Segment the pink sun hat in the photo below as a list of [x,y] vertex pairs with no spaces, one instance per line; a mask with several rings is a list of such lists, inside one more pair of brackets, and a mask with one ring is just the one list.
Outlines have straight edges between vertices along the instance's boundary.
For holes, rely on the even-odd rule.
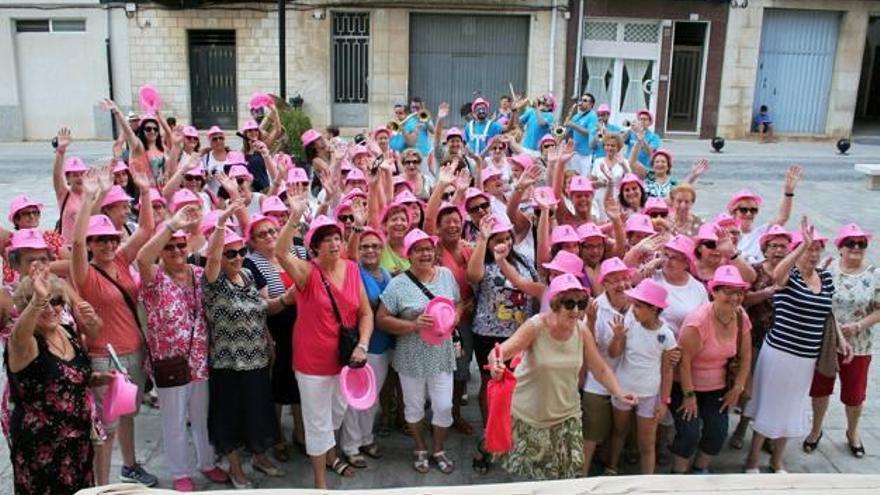
[[456,211],[459,215],[463,217],[462,209],[457,205],[447,201],[443,201],[437,211],[437,217],[438,219],[442,216],[444,212],[449,211]]
[[212,125],[207,132],[207,136],[210,138],[217,135],[225,135],[224,131],[218,126],[216,125]]
[[489,166],[482,171],[481,176],[481,184],[485,184],[489,180],[498,177],[502,177],[502,172],[497,168],[493,166]]
[[624,291],[625,294],[631,298],[661,309],[666,308],[668,304],[667,300],[668,292],[663,286],[651,279],[643,279],[635,288]]
[[376,402],[378,393],[375,374],[373,369],[368,362],[364,366],[353,368],[349,366],[344,366],[340,372],[339,379],[339,388],[343,398],[348,406],[356,410],[362,411],[370,409]]
[[634,183],[638,184],[644,190],[644,183],[642,179],[637,175],[633,173],[628,173],[624,175],[619,184],[619,190],[622,190],[625,184]]
[[121,237],[123,233],[114,227],[110,218],[102,214],[98,215],[93,215],[90,217],[86,237],[101,236],[105,236],[103,235]]
[[844,240],[855,237],[857,238],[862,237],[869,241],[872,239],[872,235],[864,231],[855,223],[850,223],[840,228],[834,241],[835,245],[840,248]]
[[490,103],[486,100],[483,98],[476,98],[471,105],[471,110],[474,114],[479,106],[483,106],[488,110],[490,107]]
[[347,175],[344,180],[344,183],[354,182],[358,181],[362,182],[366,182],[366,178],[363,172],[358,168],[353,168]]
[[443,297],[436,297],[430,300],[424,309],[424,313],[434,318],[434,323],[432,327],[426,328],[421,330],[419,336],[427,345],[438,345],[442,344],[450,338],[454,329],[456,314],[455,303],[450,299]]
[[408,191],[403,191],[394,197],[394,202],[405,204],[422,203],[412,192]]
[[80,158],[75,156],[69,158],[64,161],[63,170],[64,174],[71,173],[87,172],[89,169]]
[[716,231],[719,227],[712,222],[708,222],[701,225],[696,236],[694,236],[694,240],[698,243],[705,241],[713,241],[717,242],[719,239]]
[[590,238],[597,237],[604,239],[608,238],[595,223],[591,222],[587,222],[578,226],[576,230],[580,238],[580,242]]
[[492,222],[492,227],[490,237],[496,234],[507,232],[513,232],[514,227],[506,218],[496,214],[491,214]]
[[643,109],[641,110],[636,113],[637,118],[643,116],[641,115],[646,115],[652,123],[654,122],[654,118],[652,112],[649,112],[651,111],[647,109]]
[[252,217],[247,225],[245,233],[245,240],[249,243],[252,239],[252,233],[254,226],[261,222],[268,221],[277,229],[279,228],[278,221],[274,218],[269,216],[265,216],[261,214],[257,214]]
[[288,213],[288,208],[278,196],[266,196],[261,204],[260,210],[261,214],[266,215],[270,213]]
[[385,207],[380,218],[380,224],[385,224],[389,217],[395,212],[399,210],[405,214],[407,220],[407,224],[410,224],[412,221],[412,217],[409,208],[406,204],[396,201],[394,201]]
[[580,276],[583,272],[583,268],[584,262],[580,257],[565,250],[561,250],[556,255],[551,262],[546,262],[541,265],[546,269]]
[[153,113],[160,107],[161,100],[157,90],[152,85],[145,84],[139,88],[138,93],[139,104],[146,113]]
[[161,202],[163,206],[167,207],[167,201],[156,188],[151,188],[149,192],[149,197],[151,204],[155,202]]
[[732,214],[735,207],[738,202],[745,200],[754,200],[759,207],[763,201],[759,195],[747,189],[742,189],[734,194],[726,206],[727,211]]
[[713,220],[716,225],[724,229],[729,229],[730,227],[734,227],[738,229],[741,227],[741,221],[737,219],[728,213],[722,212],[717,215]]
[[118,203],[122,202],[127,203],[131,202],[133,198],[126,193],[124,189],[121,186],[113,185],[110,190],[103,200],[101,204],[101,208],[102,208]]
[[322,138],[322,135],[317,130],[313,129],[307,129],[301,136],[301,140],[303,147],[308,147],[309,145]]
[[594,188],[592,182],[588,177],[580,175],[576,175],[571,178],[568,189],[569,194],[577,192],[594,192]]
[[255,130],[259,130],[259,125],[255,120],[251,119],[252,120],[247,120],[239,131],[239,132],[243,134],[247,132],[248,131]]
[[579,280],[574,274],[566,273],[553,278],[550,282],[547,294],[547,300],[553,300],[555,296],[561,293],[574,290],[581,291],[585,293],[590,293],[583,286]]
[[333,217],[339,221],[339,217],[347,210],[352,212],[352,203],[349,201],[345,201],[343,200],[334,208],[333,213]]
[[42,232],[35,228],[30,229],[22,229],[11,232],[9,239],[9,244],[6,249],[7,253],[11,253],[20,249],[49,249]]
[[30,198],[26,195],[18,195],[11,201],[10,210],[8,217],[9,221],[13,222],[16,214],[23,209],[31,207],[36,207],[41,213],[45,205]]
[[184,177],[200,177],[204,178],[207,174],[207,173],[203,165],[200,163],[195,167],[189,170],[184,173]]
[[378,126],[372,130],[370,134],[372,139],[376,140],[378,135],[383,134],[383,133],[390,137],[391,135],[391,130],[384,126]]
[[437,236],[432,236],[417,228],[410,231],[404,238],[403,252],[404,256],[409,256],[411,248],[419,242],[427,240],[431,242],[432,246],[436,246],[439,239]]
[[342,225],[334,219],[324,215],[319,215],[313,219],[305,236],[304,241],[306,247],[311,249],[311,242],[313,237],[317,230],[326,227],[331,226],[336,228],[341,235],[343,231]]
[[128,166],[125,162],[121,160],[117,160],[114,165],[112,169],[112,173],[117,173],[129,170]]
[[596,112],[598,114],[610,114],[611,112],[610,108],[607,104],[603,103],[597,107]]
[[765,249],[766,245],[771,237],[782,236],[787,237],[789,244],[792,239],[792,234],[788,232],[785,228],[779,225],[774,224],[769,227],[760,237],[759,244],[762,250]]
[[293,167],[288,170],[287,180],[287,184],[290,185],[299,183],[303,183],[307,184],[310,183],[307,173],[304,168],[297,167]]
[[479,197],[481,197],[489,201],[490,199],[489,195],[477,188],[469,187],[465,193],[465,201],[466,203],[472,199]]
[[666,157],[670,169],[672,167],[673,159],[672,154],[669,150],[663,149],[657,149],[652,153],[650,161],[653,165],[653,162],[656,157],[661,155]]
[[182,132],[182,133],[184,137],[195,138],[199,138],[199,134],[197,129],[193,126],[189,125],[183,127]]
[[548,186],[543,186],[533,189],[532,198],[538,205],[549,207],[558,204],[559,200],[555,195],[552,187]]
[[359,156],[363,155],[367,155],[372,156],[372,153],[368,147],[364,145],[355,145],[350,156],[351,160],[355,160]]
[[750,284],[744,281],[738,269],[733,265],[722,265],[715,270],[712,280],[708,284],[709,291],[714,291],[716,287],[726,286],[745,289],[750,287]]
[[350,191],[342,198],[342,202],[349,202],[356,198],[360,198],[367,199],[367,194],[359,188],[355,187]]
[[525,153],[519,153],[508,158],[508,162],[513,164],[517,164],[524,169],[528,169],[534,166],[534,162],[533,158],[529,155]]
[[563,224],[553,228],[551,234],[551,246],[554,245],[564,243],[579,243],[581,239],[575,229],[571,225]]
[[236,243],[240,242],[245,243],[244,239],[237,233],[233,230],[227,227],[224,231],[224,236],[223,245],[225,246]]
[[644,214],[649,214],[655,211],[663,211],[670,212],[671,209],[669,205],[664,199],[655,197],[649,197],[646,202],[642,210]]
[[244,165],[234,165],[229,169],[228,176],[233,179],[241,178],[245,178],[248,180],[253,180],[253,176]]
[[553,144],[557,144],[555,138],[549,134],[544,134],[540,139],[538,143],[538,145],[539,149],[544,146],[545,143]]
[[624,227],[625,233],[638,232],[649,234],[655,234],[656,232],[650,219],[647,215],[641,214],[631,214],[627,220]]
[[179,209],[186,205],[193,204],[201,206],[202,200],[194,193],[190,189],[182,188],[175,192],[172,197],[171,206],[171,210],[176,213]]
[[444,141],[448,141],[451,137],[457,137],[463,141],[464,141],[464,134],[459,128],[455,127],[451,127],[447,132],[446,130]]
[[383,233],[369,226],[365,226],[362,231],[360,235],[362,240],[364,236],[372,235],[378,238],[383,246],[386,244],[386,239]]
[[687,236],[680,234],[678,234],[664,244],[664,248],[680,253],[686,257],[691,267],[695,267],[694,254],[696,247],[694,240]]
[[398,175],[393,177],[393,187],[395,188],[399,185],[403,185],[412,192],[413,188],[412,184],[402,175]]
[[625,272],[629,278],[638,271],[628,266],[618,257],[613,257],[605,260],[601,263],[599,275],[596,280],[597,284],[602,284],[605,278],[606,277],[611,274]]
[[229,165],[233,166],[238,165],[246,165],[247,161],[243,153],[239,151],[229,151],[225,161],[225,165]]

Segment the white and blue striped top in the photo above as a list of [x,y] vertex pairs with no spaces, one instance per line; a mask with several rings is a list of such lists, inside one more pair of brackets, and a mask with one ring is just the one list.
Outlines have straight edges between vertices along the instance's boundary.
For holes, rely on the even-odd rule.
[[775,294],[773,299],[774,315],[774,323],[766,337],[766,343],[775,349],[805,358],[818,358],[821,349],[826,320],[830,317],[834,287],[832,277],[828,271],[816,269],[821,281],[821,291],[817,294],[811,291],[806,285],[798,268],[793,268],[786,286]]

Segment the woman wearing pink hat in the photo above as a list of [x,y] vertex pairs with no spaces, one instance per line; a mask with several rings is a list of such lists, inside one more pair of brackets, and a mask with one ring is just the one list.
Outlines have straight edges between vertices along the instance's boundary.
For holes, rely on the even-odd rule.
[[[841,227],[834,241],[840,255],[829,268],[835,288],[832,304],[833,316],[840,326],[840,330],[853,350],[853,356],[850,361],[838,353],[838,365],[841,384],[840,400],[845,406],[847,422],[846,438],[849,449],[856,458],[865,457],[865,450],[859,430],[859,422],[866,397],[872,348],[872,332],[880,321],[880,270],[865,260],[866,250],[873,236],[863,230],[856,224],[852,223]],[[810,392],[812,398],[813,416],[812,429],[803,444],[815,446],[822,437],[822,425],[834,387],[835,376],[825,376],[816,369]]]
[[662,255],[659,269],[653,274],[653,279],[667,290],[668,295],[667,299],[668,305],[660,316],[672,330],[678,338],[683,321],[696,309],[709,301],[708,293],[704,284],[694,277],[691,272],[694,266],[694,243],[688,236],[676,235],[662,246]]
[[507,137],[503,135],[499,135],[489,139],[488,143],[483,153],[484,166],[488,167],[490,166],[501,170],[506,181],[515,180],[517,176],[512,169],[514,164],[508,160],[508,152],[509,146]]
[[53,163],[53,186],[60,213],[55,229],[64,237],[65,245],[69,246],[73,238],[73,226],[82,202],[83,186],[84,175],[89,169],[80,158],[76,157],[65,158],[67,149],[72,141],[71,130],[63,126],[56,135],[58,145],[55,150],[55,157]]
[[[675,417],[676,435],[671,447],[674,457],[672,472],[681,474],[689,472],[707,475],[712,458],[720,453],[727,436],[730,410],[738,405],[741,395],[745,392],[749,377],[752,348],[750,332],[751,324],[745,311],[741,306],[749,284],[743,280],[737,268],[732,265],[723,265],[716,270],[709,285],[714,300],[698,307],[688,316],[682,326],[678,339],[681,350],[681,360],[679,366],[679,380],[673,386],[671,408]],[[728,375],[728,360],[736,357],[741,363],[731,384]]]
[[132,178],[131,172],[127,164],[121,160],[117,160],[114,164],[111,170],[113,175],[113,184],[121,187],[125,192],[127,194],[133,198],[136,203],[139,192]]
[[[99,187],[109,185],[109,171],[97,170],[85,179],[82,206],[74,225],[70,270],[70,277],[84,299],[89,302],[102,317],[104,325],[99,335],[87,341],[92,368],[97,371],[107,371],[112,367],[106,348],[111,343],[132,381],[138,385],[140,398],[146,378],[143,371],[143,342],[136,305],[139,290],[130,266],[138,252],[154,231],[154,221],[148,191],[142,190],[138,227],[125,243],[121,242],[122,234],[105,215],[89,215],[98,199]],[[121,480],[153,486],[157,483],[156,477],[146,471],[137,463],[134,445],[134,420],[135,414],[123,416],[116,422],[105,425],[108,436],[107,440],[97,448],[95,462],[96,480],[98,484],[107,484],[109,480],[110,463],[117,427],[123,462],[120,475]],[[104,386],[93,390],[99,411],[106,391]],[[102,180],[108,181],[100,186]]]
[[[8,218],[13,226],[13,232],[0,228],[0,245],[6,245],[13,233],[23,229],[38,229],[42,215],[43,205],[25,195],[18,195],[11,201]],[[53,259],[60,259],[68,254],[63,249],[64,240],[58,231],[48,230],[40,234]],[[18,275],[8,261],[8,252],[4,249],[3,256],[4,260],[3,267],[3,282],[8,285],[12,283],[18,279]]]
[[380,227],[386,237],[387,241],[381,255],[381,265],[394,276],[410,268],[408,258],[402,254],[405,237],[410,228],[411,218],[408,207],[401,203],[393,202],[385,208],[380,221]]
[[721,265],[732,264],[736,266],[746,281],[750,283],[756,279],[755,271],[737,249],[727,231],[719,227],[714,223],[704,223],[700,228],[697,235],[694,239],[697,244],[694,252],[696,259],[695,266],[696,270],[693,275],[707,285],[712,278],[716,269]]
[[583,370],[591,371],[599,382],[606,387],[621,405],[633,405],[636,399],[619,385],[612,371],[597,350],[595,341],[583,319],[589,303],[589,295],[574,276],[566,274],[553,279],[549,286],[551,310],[531,317],[521,325],[509,339],[496,348],[489,348],[486,358],[493,378],[500,380],[507,360],[522,352],[522,361],[514,371],[517,381],[512,400],[513,432],[513,450],[502,458],[503,467],[513,474],[535,480],[575,478],[581,475],[584,463],[581,418],[582,414],[578,389],[578,382]]
[[[357,264],[342,257],[343,248],[341,226],[325,216],[319,216],[313,220],[305,237],[305,243],[312,255],[312,262],[307,262],[299,259],[289,253],[295,228],[299,227],[306,203],[298,199],[292,202],[291,213],[276,242],[275,255],[296,286],[296,301],[298,313],[293,335],[293,366],[300,391],[305,429],[306,450],[311,459],[315,487],[326,488],[326,471],[328,467],[341,476],[353,476],[354,472],[350,464],[337,455],[334,433],[342,424],[346,407],[339,389],[339,374],[343,365],[365,363],[373,326],[373,313],[362,282]],[[343,331],[350,335],[356,332],[358,343],[348,360],[340,356],[340,340]]]
[[320,174],[331,169],[332,151],[322,134],[318,131],[314,129],[308,129],[301,135],[301,140],[305,155],[306,163],[304,167],[309,175],[313,177],[312,190],[315,195],[320,188]]
[[[136,227],[132,219],[132,206],[133,198],[126,193],[123,188],[117,185],[113,185],[104,193],[99,197],[100,203],[100,213],[106,215],[113,223],[114,227],[123,232],[123,241],[132,234]],[[145,187],[144,192],[144,196],[149,196],[149,181],[144,177],[141,183]],[[152,206],[150,201],[148,208]]]
[[[380,296],[381,303],[377,311],[376,321],[378,325],[397,336],[392,363],[400,378],[403,396],[405,418],[415,443],[413,468],[423,474],[429,471],[430,460],[445,474],[450,474],[456,465],[445,452],[445,443],[449,428],[453,423],[453,373],[455,369],[455,355],[451,337],[461,311],[459,304],[461,300],[455,278],[450,270],[435,263],[437,239],[416,228],[406,235],[404,253],[410,260],[411,268],[391,281]],[[433,449],[430,455],[421,428],[427,398],[431,401]],[[429,310],[429,302],[445,297],[447,304],[454,304],[454,314],[450,313],[451,321],[446,321],[441,315]],[[435,340],[426,338],[425,333],[436,333],[442,336]]]
[[[153,183],[159,187],[163,186],[171,172],[176,166],[176,161],[172,164],[172,157],[165,151],[166,140],[170,135],[170,129],[157,109],[154,113],[148,113],[141,118],[140,123],[135,133],[141,144],[142,154],[134,150],[129,159],[131,166],[142,173],[149,173]],[[166,137],[161,136],[163,131]]]
[[165,186],[162,190],[162,195],[167,199],[173,198],[174,194],[182,188],[187,189],[198,196],[201,202],[201,208],[203,213],[210,211],[216,207],[220,207],[220,200],[206,187],[208,183],[205,170],[201,163],[196,157],[191,158],[183,158],[182,162]]
[[420,198],[429,198],[432,184],[429,177],[422,172],[422,166],[423,158],[420,152],[414,148],[407,148],[401,154],[402,176],[412,185],[413,193]]
[[253,177],[253,190],[261,192],[265,192],[270,186],[270,177],[274,177],[276,173],[276,165],[270,151],[274,142],[282,133],[282,128],[279,120],[271,132],[264,134],[259,125],[254,120],[249,120],[238,133],[242,136],[242,151],[247,162],[246,167]]
[[637,213],[641,212],[647,200],[643,181],[636,175],[632,173],[627,173],[620,181],[618,187],[618,194],[617,198],[625,217],[633,213]]

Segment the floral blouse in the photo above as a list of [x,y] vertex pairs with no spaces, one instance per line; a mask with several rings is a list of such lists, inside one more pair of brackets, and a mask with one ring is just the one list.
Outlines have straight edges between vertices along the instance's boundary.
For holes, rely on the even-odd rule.
[[[538,309],[536,301],[517,288],[505,277],[496,263],[490,263],[485,266],[484,277],[475,288],[476,298],[476,313],[473,326],[473,333],[480,336],[507,338],[511,336],[522,323],[536,313]],[[537,275],[529,258],[524,258],[525,264],[511,262],[522,277],[533,281],[537,280]]]
[[[870,265],[859,274],[848,274],[841,271],[839,261],[837,259],[829,269],[836,289],[832,301],[832,311],[838,324],[844,324],[856,322],[876,310],[880,307],[880,270]],[[863,329],[847,339],[853,347],[856,356],[871,355],[872,341],[872,331],[877,325]]]
[[[147,317],[147,341],[152,359],[157,360],[188,354],[189,365],[192,373],[192,381],[208,380],[208,337],[202,286],[204,268],[191,265],[193,286],[183,287],[174,282],[162,267],[157,268],[153,281],[145,281],[140,292],[140,298],[143,303]],[[150,360],[145,360],[146,371],[151,372]]]

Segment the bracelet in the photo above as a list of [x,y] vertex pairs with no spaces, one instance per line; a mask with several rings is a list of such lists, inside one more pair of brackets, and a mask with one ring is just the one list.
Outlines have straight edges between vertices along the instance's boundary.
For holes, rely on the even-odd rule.
[[683,397],[686,398],[693,398],[697,395],[696,394],[694,390],[686,390],[688,391],[683,391]]
[[785,195],[783,196],[788,197],[790,198],[796,196],[794,195],[796,194],[787,192],[783,194]]
[[361,233],[364,231],[364,227],[362,226],[352,226],[351,228],[352,232],[360,234]]
[[368,347],[367,345],[362,343],[358,343],[356,347],[362,350],[366,353],[368,352]]

